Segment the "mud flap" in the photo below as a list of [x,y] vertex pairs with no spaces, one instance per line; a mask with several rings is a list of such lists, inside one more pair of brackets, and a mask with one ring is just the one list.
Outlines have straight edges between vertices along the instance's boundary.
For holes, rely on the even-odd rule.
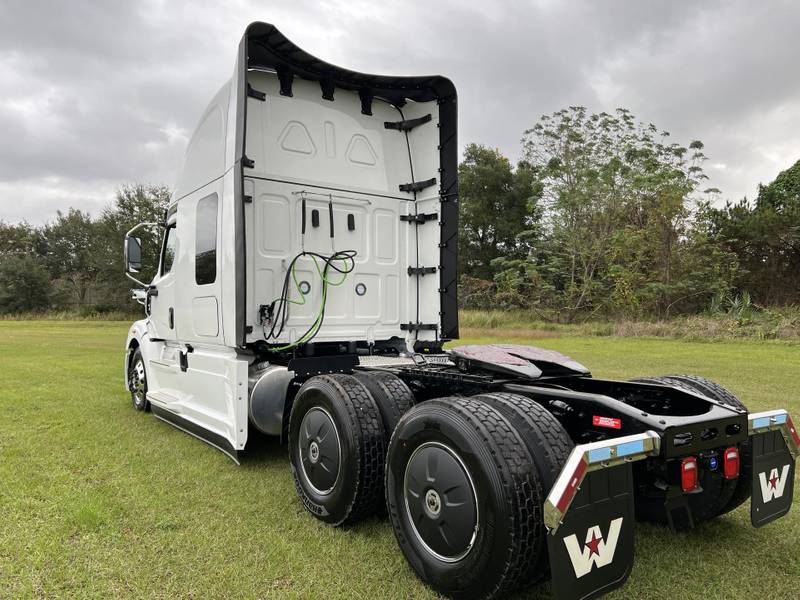
[[571,506],[555,534],[547,536],[552,576],[553,596],[560,600],[580,600],[594,598],[622,585],[631,573],[634,557],[634,507],[632,469],[628,462],[617,466],[588,473],[575,496]]
[[787,514],[792,504],[795,469],[795,461],[780,429],[756,434],[751,437],[753,469],[751,504],[751,522],[754,527],[761,527]]
[[652,430],[644,433],[577,446],[573,450],[545,501],[544,520],[548,530],[547,536],[554,597],[560,600],[581,600],[598,597],[624,584],[632,570],[634,555],[634,488],[631,462],[659,454],[660,436]]

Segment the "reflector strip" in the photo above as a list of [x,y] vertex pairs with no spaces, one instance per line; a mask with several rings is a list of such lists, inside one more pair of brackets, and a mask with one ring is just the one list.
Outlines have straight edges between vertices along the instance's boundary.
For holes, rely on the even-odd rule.
[[617,456],[620,457],[642,452],[644,451],[644,441],[638,440],[621,444],[617,446]]
[[753,427],[756,429],[767,428],[770,424],[770,417],[761,417],[753,420]]
[[612,454],[610,446],[605,448],[599,448],[588,451],[588,458],[590,463],[594,463],[603,461],[610,460]]
[[797,430],[795,427],[791,418],[792,417],[787,417],[787,422],[789,429],[791,435],[797,446],[800,446],[800,434],[799,436]]
[[585,461],[581,460],[575,470],[571,479],[570,480],[557,505],[557,509],[563,514],[565,512],[575,493],[579,484],[582,480],[587,466]]
[[547,496],[544,505],[544,521],[549,533],[554,534],[563,522],[562,518],[569,509],[585,477],[589,472],[611,468],[621,467],[628,463],[659,454],[661,439],[658,433],[651,431],[575,446]]
[[756,413],[752,413],[748,416],[749,426],[749,435],[753,435],[775,430],[780,430],[788,447],[791,454],[795,459],[800,457],[800,437],[791,417],[786,410],[780,409]]

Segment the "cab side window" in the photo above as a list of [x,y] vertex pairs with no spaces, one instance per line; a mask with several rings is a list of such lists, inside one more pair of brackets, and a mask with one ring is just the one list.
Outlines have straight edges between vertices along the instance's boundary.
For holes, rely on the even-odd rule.
[[161,262],[161,276],[171,272],[177,252],[177,230],[176,225],[172,225],[166,231],[162,257]]
[[197,285],[203,285],[215,283],[217,271],[216,259],[218,198],[216,193],[198,200],[196,215],[196,239],[195,262],[195,277]]

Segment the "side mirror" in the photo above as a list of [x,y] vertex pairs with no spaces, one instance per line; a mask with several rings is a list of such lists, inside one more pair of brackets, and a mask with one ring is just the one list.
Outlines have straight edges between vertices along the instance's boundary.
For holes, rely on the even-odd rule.
[[125,258],[126,272],[131,273],[138,273],[142,267],[142,253],[141,238],[130,237],[126,237],[125,250]]

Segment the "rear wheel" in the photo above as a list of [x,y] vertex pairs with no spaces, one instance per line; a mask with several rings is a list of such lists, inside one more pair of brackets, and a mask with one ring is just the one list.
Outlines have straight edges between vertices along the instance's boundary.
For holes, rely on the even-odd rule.
[[[534,401],[524,396],[508,393],[491,393],[472,397],[493,407],[508,420],[521,436],[532,458],[541,482],[541,493],[542,501],[546,498],[574,446],[573,442],[559,421],[546,409]],[[539,561],[530,563],[522,576],[522,585],[529,585],[543,579],[548,573],[549,563],[543,523],[537,523],[541,528],[540,537],[542,544],[539,550]]]
[[419,577],[438,592],[457,598],[491,598],[517,588],[529,564],[539,562],[543,541],[541,482],[527,447],[519,433],[497,409],[479,400],[466,398],[432,399],[415,406],[401,419],[392,437],[387,457],[386,490],[389,515],[400,548]]
[[[720,466],[714,472],[707,468],[702,470],[699,482],[702,492],[686,495],[695,522],[708,520],[735,509],[749,498],[751,486],[751,448],[748,440],[739,444],[740,457],[740,473],[738,478],[730,480],[723,479]],[[700,394],[736,409],[746,410],[743,404],[731,393],[720,385],[701,377],[685,375],[669,375],[665,376],[641,378],[633,381],[644,383],[652,383],[670,386]],[[636,498],[636,509],[638,518],[662,524],[669,523],[664,505],[665,494],[662,490],[651,488],[645,492],[639,489]]]
[[385,455],[384,432],[378,408],[366,388],[355,377],[338,374],[313,377],[305,382],[298,392],[291,408],[289,431],[290,460],[297,490],[305,508],[316,518],[333,525],[341,525],[359,520],[374,513],[383,503],[383,474]]
[[133,406],[136,411],[149,411],[150,404],[146,397],[148,388],[145,365],[140,348],[136,348],[132,355],[128,372],[128,382]]
[[391,373],[379,371],[355,371],[354,375],[369,391],[379,409],[387,441],[391,436],[402,415],[412,407],[414,398],[410,389],[400,378]]

